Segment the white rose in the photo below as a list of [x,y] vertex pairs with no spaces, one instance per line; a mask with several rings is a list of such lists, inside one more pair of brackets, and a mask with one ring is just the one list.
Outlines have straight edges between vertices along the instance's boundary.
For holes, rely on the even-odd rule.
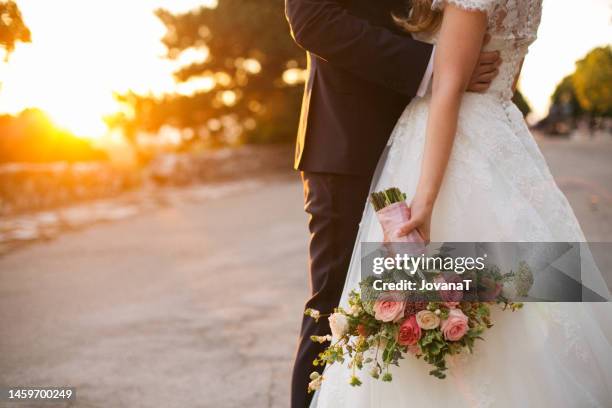
[[331,330],[333,336],[338,339],[344,336],[348,331],[349,327],[349,323],[347,318],[344,314],[338,313],[333,313],[329,318],[329,322]]
[[349,314],[353,315],[352,316],[356,317],[359,315],[360,311],[360,307],[356,305],[351,305],[349,309]]
[[518,295],[518,291],[516,287],[514,282],[505,282],[503,286],[502,291],[502,295],[508,299],[517,299]]

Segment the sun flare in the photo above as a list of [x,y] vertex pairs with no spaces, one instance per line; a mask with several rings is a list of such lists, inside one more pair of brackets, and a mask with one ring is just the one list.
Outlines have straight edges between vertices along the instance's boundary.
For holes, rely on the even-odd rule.
[[79,110],[79,114],[75,114],[75,107],[70,105],[65,106],[58,106],[44,109],[54,123],[59,127],[67,130],[79,137],[94,140],[99,140],[107,133],[108,129],[104,121],[94,109],[90,114],[84,114]]
[[172,75],[177,65],[165,59],[166,49],[160,41],[165,32],[164,26],[154,14],[155,9],[162,7],[175,11],[185,11],[200,5],[209,5],[215,3],[209,0],[160,0],[127,2],[116,0],[109,0],[105,2],[76,2],[69,0],[59,0],[52,2],[42,2],[35,0],[17,0],[25,21],[32,31],[32,43],[18,44],[8,64],[0,62],[0,112],[14,114],[28,108],[38,108],[46,112],[56,124],[82,138],[99,139],[109,132],[103,118],[121,109],[113,95],[130,91],[158,94],[178,91]]

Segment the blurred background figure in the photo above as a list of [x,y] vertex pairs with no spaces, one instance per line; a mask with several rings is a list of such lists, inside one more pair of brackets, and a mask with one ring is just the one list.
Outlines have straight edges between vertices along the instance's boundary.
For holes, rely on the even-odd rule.
[[551,136],[571,136],[581,138],[592,138],[609,136],[612,130],[612,47],[610,45],[595,48],[583,58],[576,62],[576,68],[574,72],[562,79],[551,97],[551,102],[548,115],[536,124],[535,128],[541,130]]

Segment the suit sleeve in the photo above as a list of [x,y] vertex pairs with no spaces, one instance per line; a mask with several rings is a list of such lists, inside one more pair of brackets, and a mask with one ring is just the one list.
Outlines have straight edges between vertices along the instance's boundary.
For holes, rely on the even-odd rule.
[[295,42],[304,49],[327,61],[332,65],[342,68],[362,78],[410,96],[415,95],[425,72],[432,52],[432,46],[393,32],[385,28],[374,26],[364,19],[350,15],[339,0],[286,0],[286,13]]

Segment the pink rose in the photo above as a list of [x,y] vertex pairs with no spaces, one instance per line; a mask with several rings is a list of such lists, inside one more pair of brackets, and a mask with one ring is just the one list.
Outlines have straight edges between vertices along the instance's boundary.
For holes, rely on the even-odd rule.
[[446,340],[451,341],[458,341],[467,333],[468,329],[468,317],[459,309],[451,309],[449,312],[448,318],[442,321],[441,325],[441,329]]
[[[439,294],[442,301],[447,302],[458,302],[462,300],[464,295],[462,291],[456,290],[438,290]],[[440,275],[435,278],[433,282],[440,283],[461,283],[463,280],[459,275],[455,274],[451,274],[446,277]]]
[[375,318],[380,321],[387,322],[398,322],[404,316],[405,298],[400,292],[385,292],[380,294],[374,304],[373,309],[375,313]]
[[408,351],[408,352],[415,356],[419,356],[422,354],[421,351],[420,347],[418,344],[414,344],[407,347]]
[[398,340],[398,344],[405,346],[412,346],[417,343],[421,336],[421,329],[417,323],[416,315],[412,315],[403,322],[399,329]]

